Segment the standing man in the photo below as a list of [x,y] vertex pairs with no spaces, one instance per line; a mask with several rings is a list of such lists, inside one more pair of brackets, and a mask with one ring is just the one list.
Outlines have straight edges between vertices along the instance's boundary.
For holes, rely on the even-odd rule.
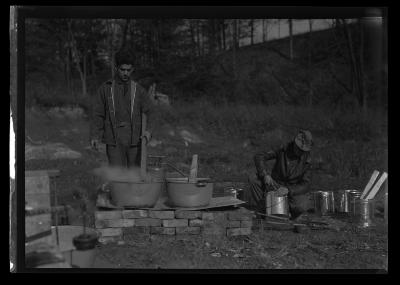
[[[97,149],[100,142],[106,144],[106,152],[108,160],[110,166],[117,166],[127,168],[134,166],[140,166],[141,148],[141,140],[145,139],[147,144],[151,138],[151,132],[146,130],[142,135],[141,125],[142,113],[146,114],[148,119],[151,112],[152,104],[146,90],[136,82],[131,79],[131,75],[134,71],[135,59],[133,54],[128,51],[119,51],[115,57],[115,77],[102,84],[98,91],[93,103],[93,109],[91,125],[90,140],[92,148]],[[151,130],[150,120],[147,128]]]
[[[301,130],[293,140],[278,149],[267,152],[262,152],[255,155],[254,160],[257,172],[257,175],[249,178],[250,188],[244,194],[244,200],[247,201],[250,207],[262,213],[265,212],[266,202],[265,204],[266,192],[275,191],[279,196],[288,195],[290,218],[293,220],[297,218],[303,213],[311,208],[311,204],[309,198],[306,194],[310,191],[309,184],[309,170],[311,166],[310,155],[311,148],[313,144],[311,132],[306,130]],[[266,162],[274,159],[274,166],[270,170]]]

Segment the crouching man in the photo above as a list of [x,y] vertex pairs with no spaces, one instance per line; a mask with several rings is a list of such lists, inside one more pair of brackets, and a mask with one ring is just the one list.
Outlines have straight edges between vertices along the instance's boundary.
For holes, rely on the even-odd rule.
[[[266,193],[270,191],[276,191],[276,194],[282,196],[288,194],[289,211],[291,220],[298,218],[301,214],[311,209],[312,205],[307,194],[310,190],[309,185],[310,153],[313,144],[311,132],[305,130],[301,130],[292,141],[276,150],[272,150],[267,152],[261,152],[255,155],[254,158],[257,174],[249,178],[250,187],[244,194],[243,199],[247,202],[249,207],[261,213],[265,213],[266,202],[265,204]],[[267,167],[267,162],[274,159],[274,164],[271,170]]]

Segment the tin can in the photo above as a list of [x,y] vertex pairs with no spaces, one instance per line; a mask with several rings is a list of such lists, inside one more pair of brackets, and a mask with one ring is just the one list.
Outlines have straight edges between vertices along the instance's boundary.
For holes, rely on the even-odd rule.
[[334,193],[336,194],[335,196],[336,212],[343,213],[350,213],[350,192],[355,190],[340,190]]
[[288,209],[288,199],[287,195],[281,196],[276,195],[273,191],[269,191],[271,192],[267,192],[266,199],[266,215],[282,215],[287,216],[289,212]]
[[350,206],[349,211],[352,216],[355,216],[357,213],[355,206],[357,202],[360,198],[362,193],[359,191],[351,191],[349,194],[349,200]]
[[334,195],[332,191],[318,191],[313,193],[314,203],[314,208],[316,213],[322,216],[326,215],[330,215],[334,213],[335,213],[335,204]]
[[384,218],[386,225],[388,222],[388,194],[386,191],[384,199]]
[[364,228],[374,226],[375,201],[373,200],[357,199],[355,203],[355,213],[356,213],[354,217],[355,221],[358,225],[360,227]]

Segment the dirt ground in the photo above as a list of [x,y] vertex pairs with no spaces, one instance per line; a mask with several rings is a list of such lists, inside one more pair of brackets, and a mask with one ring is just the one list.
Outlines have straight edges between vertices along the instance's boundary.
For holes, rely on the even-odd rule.
[[[184,236],[176,239],[167,237],[145,236],[120,244],[98,245],[95,266],[101,268],[167,269],[375,269],[386,273],[388,266],[387,230],[381,217],[377,217],[376,222],[377,226],[371,229],[360,229],[348,222],[339,230],[312,230],[306,233],[295,233],[291,231],[268,230],[262,227],[259,221],[255,221],[252,235],[245,237],[219,238],[209,238],[193,236]],[[40,159],[25,161],[25,170],[52,169],[60,169],[61,175],[56,179],[59,203],[70,205],[73,209],[69,214],[70,224],[82,224],[77,204],[71,195],[75,188],[83,188],[89,191],[92,204],[89,210],[92,214],[95,209],[94,205],[97,192],[96,188],[100,185],[99,179],[92,174],[91,170],[106,161],[104,153],[94,153],[86,148],[88,144],[88,124],[86,119],[70,119],[56,120],[30,115],[26,122],[26,134],[35,142],[62,142],[72,149],[82,153],[82,157],[78,159]],[[94,223],[92,216],[90,224]]]

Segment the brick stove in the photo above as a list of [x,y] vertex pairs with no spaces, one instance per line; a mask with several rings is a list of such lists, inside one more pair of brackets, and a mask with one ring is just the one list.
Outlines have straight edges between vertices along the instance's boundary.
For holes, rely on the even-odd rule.
[[245,235],[250,235],[251,233],[253,212],[241,207],[237,207],[226,210],[211,209],[203,210],[183,210],[179,209],[157,210],[148,209],[120,210],[98,210],[95,214],[95,225],[100,237],[100,242],[105,243],[123,240],[128,240],[133,237],[139,235],[179,236],[188,235],[219,236],[225,237]]

